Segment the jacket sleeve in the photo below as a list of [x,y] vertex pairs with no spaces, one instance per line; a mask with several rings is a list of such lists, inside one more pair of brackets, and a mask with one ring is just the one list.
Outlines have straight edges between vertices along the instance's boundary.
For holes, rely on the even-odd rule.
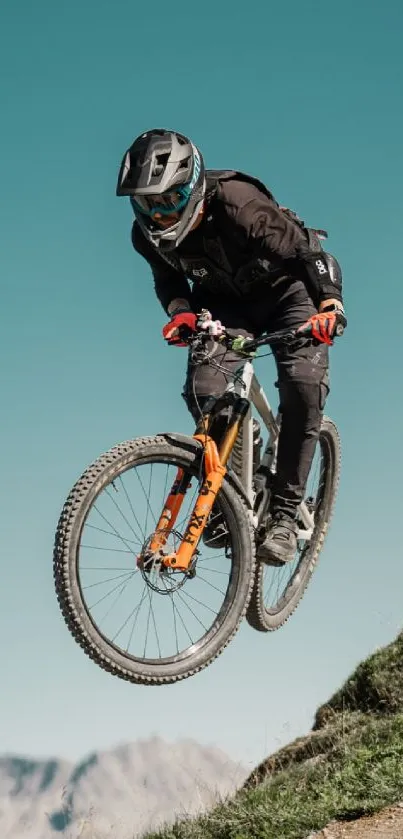
[[148,263],[153,273],[155,293],[166,313],[169,305],[173,299],[178,298],[191,299],[191,293],[189,284],[184,274],[164,260],[146,240],[136,222],[134,222],[132,228],[131,236],[133,247]]
[[261,197],[255,197],[243,206],[237,214],[236,223],[243,229],[250,249],[256,257],[269,260],[277,257],[283,260],[293,260],[300,263],[304,268],[313,297],[318,302],[330,298],[342,300],[342,289],[333,279],[327,263],[326,256],[317,239],[317,248],[313,247],[307,233],[295,223],[288,219],[275,203],[262,194]]

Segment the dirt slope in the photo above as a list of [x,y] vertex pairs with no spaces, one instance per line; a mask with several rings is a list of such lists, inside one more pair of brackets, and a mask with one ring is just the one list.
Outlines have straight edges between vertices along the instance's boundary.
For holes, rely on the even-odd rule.
[[317,833],[311,834],[307,839],[403,839],[403,802],[369,817],[365,817],[349,822],[332,822],[325,828]]

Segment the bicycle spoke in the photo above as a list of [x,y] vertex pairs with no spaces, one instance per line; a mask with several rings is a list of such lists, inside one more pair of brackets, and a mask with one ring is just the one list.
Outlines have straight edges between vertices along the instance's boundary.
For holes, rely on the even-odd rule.
[[193,601],[197,603],[215,615],[215,611],[205,604],[193,596],[189,593],[189,592],[185,591],[183,593],[189,598]]
[[[139,542],[134,540],[130,539],[126,536],[124,540],[123,539],[117,532],[113,533],[112,531],[108,531],[86,522],[85,527],[104,533],[110,535],[117,537],[126,543],[140,544]],[[94,509],[96,509],[95,505],[94,504]]]
[[[147,621],[147,629],[144,647],[143,655],[144,659],[146,656],[146,652],[149,626],[150,622],[150,617],[152,614],[153,624],[156,633],[155,618],[152,604],[152,600],[154,592],[151,592],[147,589],[149,601],[149,609]],[[157,639],[157,645],[160,653],[160,651],[158,635],[156,635]],[[161,658],[161,652],[160,655]]]
[[[132,613],[136,612],[136,616],[134,620],[129,639],[126,649],[126,653],[127,652],[132,641],[132,639],[134,631],[140,611],[142,605],[146,598],[147,593],[145,588],[143,592],[141,599],[138,605]],[[130,619],[131,615],[129,618]]]
[[88,608],[93,609],[102,602],[108,597],[116,591],[120,586],[123,586],[127,583],[119,583],[119,584],[115,586],[112,590],[105,595],[103,596],[97,601]]
[[203,558],[202,559],[198,558],[198,566],[199,564],[203,564],[214,561],[221,558],[227,559],[225,552],[218,553],[220,554],[215,553],[212,556]]
[[131,582],[132,578],[122,583],[122,584],[121,588],[112,604],[111,605],[108,609],[106,613],[103,615],[102,622],[106,620],[106,619],[112,611],[123,594],[125,589],[129,582]]
[[141,479],[138,474],[138,467],[135,467],[135,472],[136,476],[138,479],[142,489],[146,502],[151,514],[152,518],[153,518],[155,527],[157,527],[157,520],[151,508],[149,500],[147,496],[142,482]]
[[[140,603],[137,605],[123,622],[120,626],[115,634],[113,635],[112,640],[114,642],[116,641],[120,634],[126,626],[135,612],[138,610],[141,604],[141,600]],[[127,652],[127,647],[126,650]]]
[[208,585],[213,589],[220,593],[221,594],[225,597],[225,592],[222,591],[222,590],[215,586],[199,574],[198,577],[199,579],[207,585]]
[[82,566],[80,571],[105,571],[103,570],[110,571],[129,571],[136,570],[131,566],[124,567],[106,566]]
[[85,586],[81,586],[83,590],[87,590],[113,581],[125,577],[129,574],[134,574],[135,572],[133,568],[133,571],[130,571],[120,575],[108,578],[106,580],[102,580],[98,582]]
[[137,525],[141,531],[143,530],[142,534],[143,539],[142,540],[144,543],[146,532],[146,528],[142,529],[142,527],[138,519],[133,507],[131,500],[124,483],[121,474],[119,480],[122,486],[123,491],[127,499],[129,506]]
[[152,599],[154,592],[150,592],[150,606],[151,610],[154,629],[156,637],[157,645],[159,653],[159,657],[161,658],[161,652],[158,634],[156,624],[154,610],[152,604]]
[[[112,528],[112,530],[117,537],[125,544],[127,548],[130,548],[129,544],[125,538],[121,536],[114,526],[110,523],[106,516],[101,513],[96,505],[94,505],[94,508],[101,517],[108,525],[108,526]],[[142,543],[136,542],[133,543],[135,544],[140,544]],[[133,542],[133,540],[129,540],[131,541]]]
[[178,655],[179,653],[179,643],[177,630],[175,606],[174,605],[173,598],[171,595],[171,601],[173,616],[174,629],[176,645],[176,651]]
[[[203,567],[203,572],[213,573],[227,577],[228,577],[228,572],[222,571],[219,570],[206,567]],[[200,579],[200,574],[198,576]]]
[[133,555],[133,550],[116,548],[102,547],[84,544],[83,543],[80,547],[92,550],[100,550],[107,551],[115,553],[127,553]]
[[[133,528],[120,508],[119,504],[117,503],[116,499],[114,499],[111,493],[110,493],[107,488],[105,491],[107,496],[108,496],[116,508],[119,512],[125,522],[136,538],[138,541],[138,536],[134,529]],[[143,540],[144,542],[144,537]]]
[[203,628],[207,633],[207,628],[197,616],[195,613],[187,603],[183,599],[179,593],[178,597],[189,610],[198,622]]
[[179,655],[179,644],[176,619],[176,614],[177,614],[191,644],[194,643],[193,639],[189,633],[185,623],[177,606],[174,601],[174,595],[170,591],[169,595],[172,608],[174,628],[175,633],[176,647],[176,651]]
[[[190,642],[193,645],[195,642],[193,638],[190,634],[178,607],[173,604],[177,614],[185,631]],[[172,600],[173,602],[173,597]]]

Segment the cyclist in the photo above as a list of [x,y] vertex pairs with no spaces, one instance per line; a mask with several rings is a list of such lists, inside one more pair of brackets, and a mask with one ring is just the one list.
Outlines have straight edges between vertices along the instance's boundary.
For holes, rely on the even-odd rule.
[[[328,349],[338,322],[346,324],[342,295],[342,274],[337,260],[323,249],[319,239],[326,233],[307,228],[295,214],[280,206],[268,188],[256,178],[234,170],[205,170],[202,154],[190,139],[176,131],[153,129],[136,138],[123,157],[117,183],[117,195],[128,196],[135,216],[131,233],[133,248],[146,259],[152,271],[156,294],[169,319],[161,332],[170,345],[185,346],[183,329],[194,332],[198,313],[204,308],[236,334],[256,337],[266,332],[311,325],[311,337],[302,337],[296,345],[272,344],[277,370],[281,420],[276,473],[266,537],[258,549],[258,557],[265,563],[281,564],[293,559],[297,546],[297,508],[303,496],[318,437],[326,398],[329,392],[328,369]],[[228,380],[227,373],[239,366],[239,356],[217,345],[216,366],[201,365],[193,381],[194,370],[189,360],[183,396],[195,420],[207,397],[222,394]]]

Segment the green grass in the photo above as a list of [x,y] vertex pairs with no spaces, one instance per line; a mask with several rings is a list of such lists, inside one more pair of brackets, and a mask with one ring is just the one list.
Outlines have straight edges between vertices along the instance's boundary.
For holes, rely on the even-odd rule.
[[395,641],[372,655],[358,666],[356,670],[343,686],[325,705],[318,709],[315,720],[314,729],[319,728],[326,724],[327,720],[340,712],[350,710],[380,714],[403,713],[403,632],[398,635]]
[[403,799],[403,632],[391,645],[377,652],[359,666],[341,689],[317,712],[313,731],[304,738],[300,738],[263,762],[248,779],[244,787],[233,799],[221,803],[210,812],[195,819],[183,819],[157,833],[147,834],[147,839],[305,839],[310,832],[321,828],[334,818],[348,819],[376,812],[384,807]]

